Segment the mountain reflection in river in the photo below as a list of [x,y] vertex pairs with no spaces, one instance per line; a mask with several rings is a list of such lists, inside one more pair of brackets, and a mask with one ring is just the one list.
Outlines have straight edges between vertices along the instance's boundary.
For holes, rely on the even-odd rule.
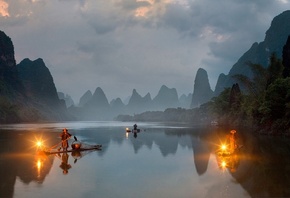
[[[105,126],[101,125],[94,126],[90,123],[71,123],[53,124],[42,126],[38,124],[35,128],[16,125],[6,126],[0,131],[1,149],[0,170],[2,178],[0,184],[0,197],[52,197],[107,197],[257,197],[290,197],[289,182],[290,165],[289,152],[290,144],[288,138],[278,137],[255,137],[238,129],[238,138],[243,147],[239,152],[229,156],[221,156],[215,155],[219,145],[224,141],[229,130],[222,130],[215,128],[204,128],[180,127],[143,123],[138,124],[142,131],[135,137],[133,133],[126,134],[124,125],[132,126],[132,123],[109,123]],[[54,145],[59,141],[58,134],[64,125],[69,131],[83,142],[103,145],[103,150],[87,153],[67,153],[63,155],[35,155],[34,149],[31,145],[31,140],[38,136],[45,137],[47,145]]]

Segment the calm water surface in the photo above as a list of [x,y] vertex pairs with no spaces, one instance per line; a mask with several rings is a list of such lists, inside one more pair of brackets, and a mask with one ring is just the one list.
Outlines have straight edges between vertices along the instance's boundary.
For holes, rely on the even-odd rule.
[[[65,123],[0,125],[0,139],[1,147],[0,170],[1,176],[0,197],[37,197],[46,198],[68,197],[72,198],[85,197],[120,198],[151,198],[223,197],[290,197],[290,171],[289,152],[290,146],[288,138],[276,137],[254,137],[243,131],[238,131],[239,144],[243,146],[238,154],[226,157],[216,156],[216,151],[228,132],[217,128],[196,128],[183,125],[155,123],[137,123],[142,132],[135,135],[124,131],[126,127],[132,128],[134,123],[118,122],[69,122]],[[97,151],[45,156],[37,154],[34,144],[37,139],[43,139],[48,148],[60,142],[59,134],[64,126],[81,141],[88,144],[102,144],[103,150]],[[222,162],[226,162],[226,167],[222,167]],[[64,159],[67,159],[67,164],[63,165]],[[69,171],[65,175],[65,170]]]

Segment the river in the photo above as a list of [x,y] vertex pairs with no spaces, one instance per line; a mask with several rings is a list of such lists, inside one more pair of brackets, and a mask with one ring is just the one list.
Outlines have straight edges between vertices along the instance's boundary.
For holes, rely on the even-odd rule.
[[[1,155],[0,162],[1,183],[0,197],[30,197],[50,198],[55,197],[66,197],[75,198],[84,197],[121,198],[154,198],[225,197],[290,197],[290,140],[286,137],[257,136],[244,129],[238,129],[237,134],[240,150],[234,154],[227,156],[216,154],[219,147],[230,131],[214,127],[197,127],[174,123],[138,123],[139,133],[129,133],[125,132],[126,127],[132,128],[134,123],[126,122],[64,122],[58,123],[24,124],[0,125],[0,151]],[[91,145],[102,144],[102,150],[87,151],[83,152],[48,155],[39,154],[35,145],[36,141],[42,139],[47,148],[53,147],[57,148],[60,141],[59,136],[63,128],[67,128],[70,133],[83,143]],[[69,142],[73,141],[72,137]]]

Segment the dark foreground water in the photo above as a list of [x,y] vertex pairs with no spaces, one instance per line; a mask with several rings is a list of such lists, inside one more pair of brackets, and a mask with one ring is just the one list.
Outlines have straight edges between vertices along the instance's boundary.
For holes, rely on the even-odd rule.
[[[225,131],[217,128],[200,128],[188,127],[183,125],[154,123],[137,123],[142,132],[135,135],[124,131],[126,127],[132,128],[134,123],[114,122],[74,122],[70,123],[57,123],[4,125],[0,126],[0,171],[1,175],[0,186],[0,197],[30,197],[52,198],[67,197],[71,198],[88,197],[113,198],[151,198],[224,197],[290,197],[290,144],[288,138],[276,137],[254,137],[243,131],[238,130],[239,144],[243,146],[237,154],[229,156],[218,156],[216,152],[219,146],[224,140],[229,131]],[[104,148],[100,151],[60,154],[47,156],[37,154],[35,144],[36,139],[43,139],[48,148],[59,143],[59,134],[64,126],[81,141],[90,144],[102,144]]]

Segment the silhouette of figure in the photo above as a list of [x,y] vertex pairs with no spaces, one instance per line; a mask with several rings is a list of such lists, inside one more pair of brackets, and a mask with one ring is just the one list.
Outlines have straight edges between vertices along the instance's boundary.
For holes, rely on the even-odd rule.
[[137,131],[137,124],[135,124],[133,126],[135,131],[136,129]]
[[68,162],[69,156],[67,152],[63,153],[61,157],[62,161],[60,167],[63,171],[64,176],[65,175],[68,174],[68,171],[71,167],[70,163],[69,165]]

